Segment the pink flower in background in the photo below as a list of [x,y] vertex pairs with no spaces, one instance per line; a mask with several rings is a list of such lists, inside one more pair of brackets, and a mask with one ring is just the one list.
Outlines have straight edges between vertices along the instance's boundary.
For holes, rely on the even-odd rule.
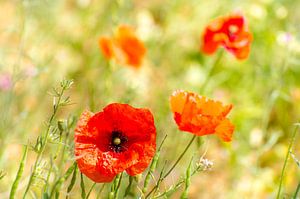
[[0,74],[0,90],[3,91],[7,91],[11,89],[13,85],[12,80],[12,79],[11,75],[7,74]]

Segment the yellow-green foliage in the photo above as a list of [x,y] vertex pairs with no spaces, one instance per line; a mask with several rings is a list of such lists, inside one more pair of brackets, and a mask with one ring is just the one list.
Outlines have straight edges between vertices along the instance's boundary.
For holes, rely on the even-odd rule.
[[[168,190],[179,190],[171,196],[178,199],[186,186],[183,198],[271,198],[276,196],[279,184],[281,171],[295,124],[300,118],[300,0],[211,0],[207,1],[193,0],[26,0],[20,1],[2,0],[0,4],[0,74],[11,77],[12,85],[9,90],[0,90],[0,198],[7,198],[18,173],[18,184],[14,193],[16,198],[23,198],[33,167],[35,171],[26,198],[48,198],[51,193],[64,199],[70,190],[69,198],[78,198],[89,193],[90,198],[106,198],[111,190],[111,185],[98,184],[89,192],[93,182],[83,176],[81,184],[74,164],[73,141],[75,121],[83,110],[100,111],[107,104],[113,102],[128,103],[136,107],[148,107],[154,115],[158,134],[157,143],[161,143],[164,136],[168,136],[160,152],[159,159],[155,164],[156,170],[149,173],[145,190],[151,190],[163,167],[170,168],[191,138],[190,134],[178,130],[169,107],[169,97],[174,89],[188,90],[235,105],[229,116],[235,127],[234,137],[231,143],[225,144],[213,136],[203,137],[201,147],[192,146],[170,176],[161,183],[160,189],[155,191],[157,196]],[[219,65],[213,70],[205,90],[200,92],[202,86],[217,55],[207,56],[200,51],[201,37],[204,28],[210,21],[218,16],[226,15],[235,11],[241,11],[245,16],[253,36],[250,55],[248,59],[240,61],[225,51]],[[98,47],[98,38],[103,35],[111,35],[119,24],[129,24],[137,29],[137,33],[147,48],[147,54],[139,71],[105,59]],[[296,162],[300,158],[299,147],[299,137],[296,136],[292,151],[292,158],[288,159],[281,192],[289,197],[295,193],[300,177],[300,172]],[[196,163],[203,154],[214,163],[210,171],[195,173]],[[143,196],[143,180],[131,181],[129,197],[134,193]],[[59,82],[64,79],[72,79],[74,83],[70,89],[66,89],[62,101],[58,102],[61,89]],[[122,182],[114,194],[122,198],[128,183],[128,175],[124,173]],[[22,146],[29,144],[27,158],[19,173],[19,165],[22,158]],[[54,119],[50,118],[55,110],[55,106],[59,106]],[[188,164],[193,155],[196,162]],[[142,177],[147,176],[147,170]],[[84,194],[81,187],[85,188]]]

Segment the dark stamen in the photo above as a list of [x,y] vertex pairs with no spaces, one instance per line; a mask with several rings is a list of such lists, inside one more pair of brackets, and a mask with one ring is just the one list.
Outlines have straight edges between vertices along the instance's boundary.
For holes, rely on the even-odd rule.
[[119,153],[124,151],[127,148],[123,145],[127,142],[127,138],[119,131],[113,131],[111,137],[111,142],[109,148],[115,152]]

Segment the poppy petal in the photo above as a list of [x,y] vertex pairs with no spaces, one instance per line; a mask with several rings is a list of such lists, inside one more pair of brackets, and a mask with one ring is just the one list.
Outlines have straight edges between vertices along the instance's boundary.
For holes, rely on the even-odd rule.
[[113,58],[120,64],[126,64],[133,67],[137,68],[141,66],[144,57],[146,53],[146,49],[143,43],[139,40],[134,31],[132,27],[124,25],[122,25],[118,27],[118,28],[115,35],[110,39],[105,38],[107,37],[101,37],[100,40],[99,44],[100,48],[105,56],[109,59]]
[[114,177],[115,176],[103,175],[98,172],[98,166],[97,168],[98,161],[98,157],[100,152],[94,143],[94,136],[93,132],[88,131],[87,124],[89,120],[93,115],[93,113],[89,111],[84,111],[80,117],[75,130],[75,154],[77,163],[80,170],[83,173],[90,178],[96,182],[107,182],[111,181]]
[[250,45],[252,40],[252,36],[248,29],[245,18],[239,14],[231,14],[233,15],[218,18],[211,22],[205,29],[204,33],[202,37],[202,51],[209,55],[214,53],[220,45],[222,46],[231,53],[238,59],[244,59],[248,57],[250,50]]
[[[80,171],[95,182],[110,182],[117,174],[126,170],[129,175],[135,175],[144,171],[147,167],[155,153],[156,147],[156,128],[155,128],[153,116],[149,110],[145,109],[138,109],[126,104],[113,103],[105,107],[101,112],[94,114],[86,110],[81,116],[78,122],[75,132],[75,155]],[[115,137],[122,141],[118,143],[114,142]]]
[[101,37],[99,40],[99,46],[104,56],[108,59],[112,58],[114,56],[113,47],[113,43],[110,39],[105,37]]
[[225,119],[217,126],[215,131],[218,136],[224,141],[226,142],[230,142],[232,140],[233,130],[234,132],[234,127],[232,123],[227,119]]
[[[212,100],[194,93],[179,90],[174,92],[173,93],[170,98],[171,109],[174,114],[174,119],[180,130],[189,132],[199,136],[207,135],[217,133],[217,128],[220,137],[225,141],[230,141],[233,131],[233,126],[226,117],[232,108],[232,105],[228,105],[224,106],[221,102]],[[227,130],[221,133],[222,128]]]

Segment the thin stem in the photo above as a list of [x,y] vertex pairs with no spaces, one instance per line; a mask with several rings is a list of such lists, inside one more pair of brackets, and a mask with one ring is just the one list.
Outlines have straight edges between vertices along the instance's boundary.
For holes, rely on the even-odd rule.
[[91,187],[86,197],[86,199],[88,199],[92,191],[96,184],[95,182]]
[[[59,168],[62,168],[64,163],[65,152],[67,144],[69,137],[69,133],[70,129],[68,127],[68,129],[65,136],[65,144],[63,144],[63,149],[61,153],[61,158],[59,164]],[[61,147],[61,142],[60,145]]]
[[[171,194],[175,192],[185,181],[185,179],[180,179],[173,187],[163,193],[159,195],[154,197],[155,199],[158,198],[165,196],[168,198],[169,198]],[[202,170],[201,165],[199,165],[196,167],[197,168],[193,170],[191,174],[191,176],[195,175],[198,172],[203,171],[203,168]]]
[[[220,52],[219,52],[216,58],[209,69],[205,80],[200,89],[200,93],[204,92],[211,76],[215,68],[220,62],[223,56],[223,51],[222,51]],[[190,147],[194,141],[197,136],[195,134],[188,144],[184,150],[176,161],[166,174],[161,178],[163,179],[159,179],[158,182],[162,182],[173,170],[174,169],[185,154],[186,152]],[[150,196],[153,191],[157,189],[158,185],[157,183],[156,186],[147,194],[146,198]]]
[[[71,80],[62,80],[60,84],[61,89],[59,93],[56,89],[54,89],[55,93],[54,101],[53,106],[53,112],[48,122],[48,124],[46,132],[44,136],[42,137],[41,138],[41,148],[37,151],[38,154],[36,159],[27,185],[23,196],[23,199],[25,199],[26,195],[28,192],[33,180],[38,165],[42,158],[43,153],[46,147],[49,136],[51,129],[53,121],[57,113],[60,106],[63,106],[68,104],[68,96],[62,103],[62,98],[65,91],[70,88],[73,83],[73,81]],[[57,98],[57,104],[56,101],[56,96]]]
[[167,137],[167,136],[166,134],[162,141],[154,157],[151,162],[149,170],[145,178],[144,183],[143,190],[142,188],[142,192],[144,195],[147,191],[147,188],[149,184],[151,177],[153,174],[156,168],[157,163],[159,159],[161,148],[163,145],[163,144]]
[[191,168],[193,160],[193,157],[192,157],[188,167],[186,171],[185,183],[185,187],[183,192],[181,196],[181,199],[187,199],[188,197],[188,192],[191,182]]
[[27,155],[28,149],[28,145],[26,145],[24,149],[23,156],[17,173],[16,177],[14,181],[11,189],[10,196],[9,198],[11,199],[15,198],[15,194],[16,192],[21,178],[24,170],[24,167]]
[[[221,61],[223,53],[223,51],[221,51],[218,55],[215,60],[211,66],[209,70],[205,81],[202,85],[200,89],[200,92],[203,92],[205,89],[209,81],[210,77],[211,76],[214,69],[219,63]],[[163,178],[165,178],[169,175],[179,162],[182,158],[193,142],[197,136],[195,134],[184,150],[177,160],[171,168],[164,176]]]
[[99,199],[101,195],[101,194],[104,189],[106,185],[105,183],[104,183],[99,190],[99,193],[98,191],[96,199]]
[[[194,135],[184,150],[176,161],[173,165],[168,171],[165,175],[160,175],[164,177],[160,177],[158,181],[159,182],[163,181],[173,170],[177,165],[185,154],[190,147],[197,136],[195,135]],[[154,188],[153,186],[153,189],[147,194],[146,198],[150,196],[153,191],[159,186],[159,184],[158,182]]]
[[46,182],[44,187],[44,191],[42,192],[47,193],[48,191],[48,189],[50,177],[52,170],[53,164],[52,155],[50,158],[50,167],[47,175]]
[[124,198],[128,195],[130,194],[132,185],[134,178],[135,177],[129,176],[128,180],[129,180],[128,186],[127,187],[125,191]]
[[154,196],[160,184],[163,180],[164,179],[163,176],[164,170],[166,165],[166,161],[160,173],[160,175],[155,187],[149,192],[145,198],[147,199],[152,193],[153,191],[154,193],[153,192]]
[[86,197],[85,186],[83,177],[82,173],[80,173],[81,181],[80,180],[81,193],[81,197],[82,199],[86,199]]
[[206,77],[205,80],[202,85],[200,89],[200,93],[204,92],[209,82],[211,76],[213,72],[213,71],[215,68],[220,62],[223,56],[223,50],[220,52],[219,52],[215,60],[214,61],[211,65],[209,69]]
[[165,178],[170,174],[180,161],[190,147],[197,136],[195,135],[194,135],[184,150],[177,160],[169,170],[163,177],[163,179]]
[[297,188],[293,197],[293,199],[297,199],[298,194],[300,190],[300,183],[299,181]]
[[67,194],[66,199],[70,198],[69,197],[69,195],[74,186],[76,181],[78,168],[77,164],[76,164],[74,169],[72,178],[70,183],[67,189]]
[[[64,93],[68,86],[66,85],[64,85],[62,84],[67,82],[62,82],[61,89],[61,90],[57,97],[58,97],[57,103],[54,104],[53,108],[53,112],[48,122],[48,124],[44,139],[42,142],[41,148],[38,153],[37,157],[34,164],[32,172],[30,177],[25,191],[23,197],[23,199],[25,199],[26,196],[32,183],[38,164],[39,163],[41,159],[46,146],[47,142],[50,132],[51,126],[61,104],[61,101]],[[72,83],[71,81],[69,85],[73,84]]]
[[284,175],[286,168],[287,164],[291,151],[293,144],[295,140],[296,136],[299,126],[299,124],[296,125],[298,126],[296,126],[294,131],[292,135],[292,138],[289,144],[284,163],[281,173],[279,186],[276,198],[279,199],[280,197],[280,195],[282,187]]
[[56,193],[58,197],[59,194],[58,190],[60,189],[62,183],[65,182],[74,171],[77,167],[77,165],[75,161],[69,168],[64,175],[57,180],[54,185],[51,192],[50,197],[51,199]]
[[123,175],[123,172],[122,172],[119,179],[117,186],[115,190],[115,195],[114,193],[115,198],[118,198],[118,194],[122,179]]

